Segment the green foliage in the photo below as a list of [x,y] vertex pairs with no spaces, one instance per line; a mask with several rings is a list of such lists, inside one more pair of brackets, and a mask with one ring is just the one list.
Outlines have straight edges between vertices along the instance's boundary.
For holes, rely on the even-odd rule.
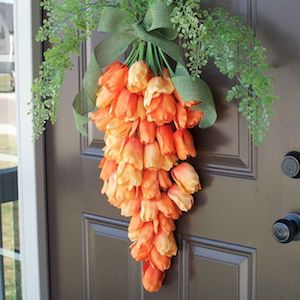
[[186,50],[187,66],[191,74],[194,78],[199,77],[204,67],[211,58],[221,73],[226,75],[231,79],[235,79],[237,83],[228,92],[227,101],[239,100],[239,112],[245,117],[248,122],[248,126],[254,143],[258,145],[263,141],[266,132],[269,126],[269,116],[274,115],[271,106],[272,102],[277,98],[272,95],[272,80],[267,74],[269,66],[266,62],[266,51],[254,36],[253,32],[244,22],[240,17],[232,16],[223,9],[219,8],[210,10],[201,10],[199,1],[193,0],[167,0],[168,3],[176,4],[171,20],[179,32],[179,36],[183,41],[183,46]]
[[65,71],[72,67],[71,54],[79,54],[81,44],[89,37],[91,33],[97,26],[100,13],[104,4],[104,0],[99,0],[90,2],[79,0],[64,0],[63,2],[59,0],[45,0],[40,4],[46,15],[42,26],[39,30],[36,36],[37,41],[41,42],[48,41],[52,46],[44,54],[44,61],[40,67],[39,78],[35,79],[32,89],[33,97],[31,111],[33,116],[34,134],[35,140],[45,130],[45,124],[49,119],[53,124],[56,120],[58,102],[60,94],[60,90],[63,83]]

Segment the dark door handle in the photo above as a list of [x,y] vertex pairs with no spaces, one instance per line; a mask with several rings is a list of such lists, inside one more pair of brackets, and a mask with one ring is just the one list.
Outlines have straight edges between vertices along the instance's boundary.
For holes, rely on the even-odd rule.
[[282,218],[278,220],[273,224],[272,229],[273,236],[275,240],[281,243],[288,243],[294,240],[299,240],[300,238],[300,214],[296,213],[286,213]]

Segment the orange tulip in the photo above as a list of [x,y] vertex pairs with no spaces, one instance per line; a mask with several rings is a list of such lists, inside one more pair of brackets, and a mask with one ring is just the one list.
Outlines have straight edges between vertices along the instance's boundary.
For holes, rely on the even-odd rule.
[[130,240],[131,241],[135,241],[137,240],[139,235],[140,229],[144,224],[145,223],[141,220],[140,215],[138,212],[137,214],[133,215],[129,223],[128,228],[128,236]]
[[96,99],[96,106],[102,108],[103,108],[109,105],[118,97],[119,91],[111,91],[105,86],[104,86],[100,88],[100,89]]
[[129,68],[128,77],[128,82],[127,86],[128,90],[132,93],[140,93],[144,91],[147,87],[149,81],[151,77],[151,72],[147,64],[143,61],[137,61]]
[[188,130],[184,129],[185,130],[177,130],[177,131],[173,133],[174,142],[176,150],[178,157],[182,160],[186,160],[189,155],[193,157],[196,157],[196,151],[194,145],[192,136]]
[[157,201],[156,202],[157,207],[160,212],[164,214],[167,218],[178,219],[181,214],[181,212],[167,194],[163,192],[161,195],[161,198]]
[[192,194],[196,192],[201,188],[198,175],[193,167],[188,163],[184,162],[173,168],[171,172],[172,176],[172,177],[180,189],[186,194]]
[[148,114],[147,117],[148,121],[155,121],[157,125],[162,125],[168,123],[169,123],[175,119],[176,111],[176,109],[175,100],[173,96],[169,94],[163,94],[160,102],[157,108]]
[[144,263],[143,272],[143,277],[142,282],[145,289],[146,290],[149,292],[156,292],[161,288],[164,277],[164,272],[163,272],[158,269],[153,267],[148,263]]
[[108,66],[106,68],[103,75],[99,78],[99,85],[101,86],[106,85],[107,81],[109,80],[111,76],[113,76],[115,72],[123,68],[124,65],[121,62],[117,61],[112,63]]
[[145,94],[144,101],[144,105],[146,108],[150,106],[152,99],[157,97],[162,94],[170,94],[174,91],[174,87],[172,82],[170,78],[157,77],[153,77],[148,83],[148,85]]
[[133,188],[133,187],[137,187],[141,185],[142,179],[142,171],[137,169],[131,164],[121,161],[118,167],[117,176],[117,183],[121,185],[126,184],[129,190]]
[[161,230],[155,237],[153,241],[154,244],[157,250],[161,255],[165,255],[169,257],[174,256],[176,255],[177,251],[177,247],[176,242],[174,236],[172,232],[168,234]]
[[188,108],[192,107],[193,106],[198,104],[200,102],[192,100],[190,101],[184,102],[182,99],[182,98],[177,90],[175,90],[174,93],[175,96],[178,101],[184,106]]
[[91,114],[91,118],[98,130],[103,131],[105,130],[107,125],[114,117],[110,112],[109,114],[109,108],[108,106],[104,108],[100,108],[96,111]]
[[180,103],[177,103],[176,108],[176,117],[175,124],[178,129],[182,129],[186,128],[186,125],[188,117],[187,109]]
[[116,160],[111,160],[104,157],[98,166],[103,169],[102,170],[100,174],[100,178],[104,180],[108,180],[111,174],[115,172],[116,171],[118,166],[115,161]]
[[135,260],[139,262],[139,261],[143,261],[147,259],[150,255],[151,247],[152,249],[152,243],[150,248],[149,245],[141,245],[137,243],[135,243],[130,246],[131,250],[131,255]]
[[139,124],[139,132],[140,140],[142,144],[147,144],[154,143],[155,139],[156,131],[156,124],[153,122],[149,122],[146,120],[142,120]]
[[166,191],[170,186],[171,188],[172,182],[170,179],[168,172],[164,170],[159,170],[158,173],[158,177],[160,188],[164,191]]
[[191,209],[192,206],[194,202],[193,196],[188,194],[186,194],[175,184],[173,184],[171,188],[168,191],[168,196],[169,196],[171,200],[173,200],[181,211],[185,211],[186,212]]
[[147,222],[140,228],[140,232],[139,234],[137,243],[140,245],[146,245],[150,243],[152,243],[154,235],[154,230],[152,222]]
[[115,172],[111,174],[108,180],[105,180],[101,191],[102,194],[106,194],[108,197],[112,197],[115,196],[116,191],[117,187],[116,174],[116,172]]
[[105,137],[113,135],[113,136],[120,137],[124,137],[128,136],[130,131],[132,127],[132,122],[125,122],[123,119],[115,118],[108,123],[106,128]]
[[[129,189],[127,185],[128,184],[121,184],[123,185],[117,184],[115,195],[116,198],[119,203],[123,203],[124,201],[128,201],[127,202],[132,200],[132,201],[137,199],[138,191],[136,188],[133,188]],[[136,202],[135,204],[137,204]]]
[[168,235],[173,231],[174,231],[176,227],[175,228],[175,224],[173,220],[173,219],[165,217],[165,215],[161,213],[158,213],[157,215],[157,219],[159,224],[159,228]]
[[126,65],[122,65],[121,68],[118,69],[113,72],[112,73],[110,76],[107,76],[107,79],[104,85],[109,91],[116,92],[116,91],[119,92],[124,88],[126,87],[127,83],[128,72],[128,68]]
[[142,220],[142,221],[146,222],[153,221],[155,218],[156,220],[158,209],[157,211],[156,201],[146,200],[142,200],[141,203],[141,207],[140,216]]
[[166,154],[161,157],[162,161],[161,162],[161,169],[166,170],[164,171],[169,171],[176,163],[178,159],[178,157],[174,154]]
[[132,95],[127,89],[122,89],[117,98],[112,106],[111,110],[117,118],[124,118],[125,115]]
[[193,110],[188,110],[187,114],[187,118],[186,127],[188,128],[192,128],[196,126],[202,119],[204,115],[205,114],[201,111],[197,110],[191,111]]
[[145,199],[156,199],[160,198],[160,191],[158,178],[157,173],[157,172],[158,171],[145,169],[143,172],[143,176],[142,181],[141,188],[144,200]]
[[103,149],[105,158],[112,159],[112,160],[119,161],[121,151],[123,147],[124,143],[124,138],[117,136],[110,135],[106,135],[105,140],[105,146]]
[[115,198],[117,197],[111,196],[113,197],[108,197],[108,201],[111,205],[115,207],[120,208],[120,206],[122,202],[122,200]]
[[169,125],[165,125],[163,126],[159,126],[157,129],[156,133],[156,137],[160,147],[161,154],[165,155],[166,154],[172,153],[175,151],[174,147],[173,134],[172,127]]
[[121,210],[121,215],[126,217],[130,217],[139,212],[141,204],[141,203],[140,199],[136,198],[136,199],[131,198],[123,201],[120,206]]
[[146,113],[149,114],[153,111],[157,109],[157,108],[160,104],[162,100],[162,96],[161,95],[157,97],[152,99],[151,103],[150,104],[147,108]]
[[161,271],[164,271],[170,268],[171,264],[171,259],[170,257],[161,255],[157,250],[156,247],[153,247],[150,254],[150,264],[154,267]]
[[144,153],[143,147],[140,141],[137,137],[132,137],[126,140],[128,141],[125,144],[120,157],[121,161],[126,162],[133,165],[136,169],[141,170],[143,169],[143,159]]
[[159,146],[157,142],[153,142],[155,143],[145,145],[144,148],[144,167],[146,168],[155,170],[160,169],[161,165],[162,158],[161,157]]

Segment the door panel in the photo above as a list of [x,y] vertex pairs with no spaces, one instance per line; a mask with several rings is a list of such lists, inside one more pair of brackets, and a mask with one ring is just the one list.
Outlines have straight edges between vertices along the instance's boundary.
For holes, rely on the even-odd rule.
[[283,174],[280,166],[284,155],[291,150],[300,150],[300,141],[297,137],[300,129],[299,115],[300,57],[299,13],[300,2],[292,0],[266,0],[262,1],[248,0],[206,1],[203,5],[222,6],[245,17],[249,25],[253,27],[268,50],[270,61],[274,68],[275,92],[281,100],[274,106],[276,114],[265,142],[258,150],[252,145],[245,121],[239,116],[233,103],[226,103],[225,96],[230,83],[211,64],[204,72],[205,79],[212,88],[219,116],[216,126],[206,130],[194,129],[193,134],[198,154],[191,162],[199,172],[204,190],[196,195],[194,208],[177,222],[177,236],[179,252],[166,276],[164,287],[156,294],[145,293],[140,284],[141,267],[129,257],[127,231],[128,219],[121,217],[119,211],[108,204],[104,196],[100,195],[101,186],[97,166],[102,154],[103,137],[90,123],[87,137],[80,137],[74,126],[71,108],[72,100],[81,86],[81,81],[92,46],[104,36],[97,34],[83,48],[81,58],[74,60],[75,68],[67,73],[56,128],[47,128],[47,174],[51,287],[52,299],[97,299],[157,299],[253,300],[297,300],[300,293],[300,277],[299,242],[282,245],[272,239],[271,224],[288,211],[298,211],[300,207],[298,196],[300,192],[299,180],[291,179]]

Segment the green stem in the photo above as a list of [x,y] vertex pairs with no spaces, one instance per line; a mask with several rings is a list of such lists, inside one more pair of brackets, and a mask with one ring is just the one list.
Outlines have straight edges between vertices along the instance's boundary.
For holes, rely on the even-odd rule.
[[167,68],[171,75],[172,76],[176,75],[175,74],[169,64],[167,59],[164,54],[162,50],[158,47],[158,50]]
[[125,61],[125,64],[129,65],[129,64],[135,53],[137,49],[137,45],[135,45],[128,56]]
[[162,65],[163,65],[161,58],[162,59],[160,55],[159,57],[158,50],[157,46],[152,47],[154,48],[154,54],[155,60],[157,64],[160,74],[162,74],[163,69]]

